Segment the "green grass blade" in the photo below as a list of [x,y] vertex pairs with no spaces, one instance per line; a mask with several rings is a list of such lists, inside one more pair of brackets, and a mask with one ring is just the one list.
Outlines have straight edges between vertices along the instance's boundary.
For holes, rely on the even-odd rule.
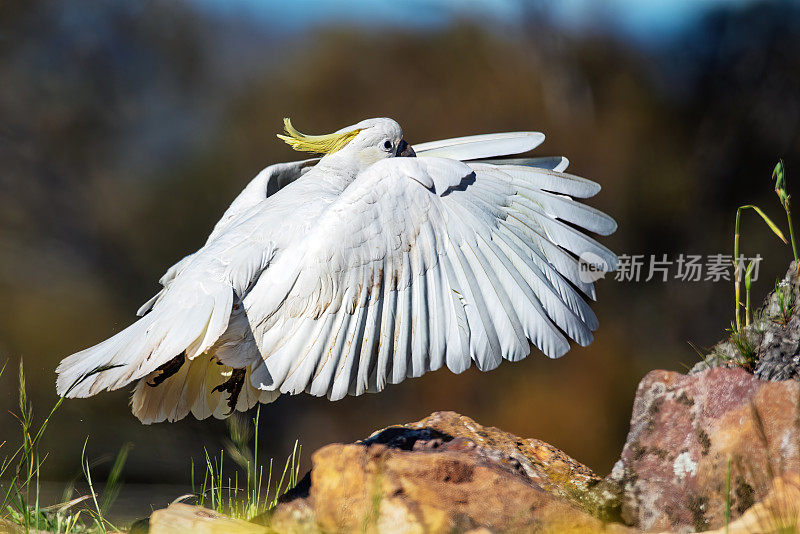
[[764,213],[761,209],[754,205],[746,205],[741,208],[748,208],[753,210],[760,215],[763,220],[778,238],[782,240],[785,244],[789,244],[787,240],[776,224]]

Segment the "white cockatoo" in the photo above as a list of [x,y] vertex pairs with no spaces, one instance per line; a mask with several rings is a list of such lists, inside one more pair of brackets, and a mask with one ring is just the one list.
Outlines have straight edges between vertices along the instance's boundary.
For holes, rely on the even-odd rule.
[[191,413],[197,418],[224,417],[287,394],[308,393],[334,400],[376,391],[443,366],[458,374],[474,364],[482,371],[494,369],[504,360],[517,361],[529,355],[531,344],[553,359],[569,351],[568,337],[585,347],[599,323],[583,297],[595,298],[594,286],[581,270],[580,257],[592,257],[595,274],[616,269],[617,256],[578,229],[606,236],[617,228],[613,218],[571,199],[591,197],[601,189],[596,183],[565,173],[566,158],[489,159],[528,152],[545,140],[540,132],[518,132],[470,136],[408,146],[397,122],[387,118],[365,120],[329,135],[302,135],[285,119],[286,134],[278,136],[297,150],[323,155],[319,158],[273,165],[260,172],[227,209],[202,248],[173,265],[160,280],[163,288],[138,310],[138,321],[103,342],[64,359],[57,368],[57,393],[69,397],[85,397],[133,384],[132,411],[143,423],[180,420]]

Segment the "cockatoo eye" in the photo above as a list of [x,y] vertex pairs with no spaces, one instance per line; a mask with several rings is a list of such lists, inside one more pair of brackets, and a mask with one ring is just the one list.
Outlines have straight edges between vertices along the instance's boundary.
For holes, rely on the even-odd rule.
[[383,144],[383,148],[388,151],[390,151],[392,148],[392,142],[389,140],[385,140]]

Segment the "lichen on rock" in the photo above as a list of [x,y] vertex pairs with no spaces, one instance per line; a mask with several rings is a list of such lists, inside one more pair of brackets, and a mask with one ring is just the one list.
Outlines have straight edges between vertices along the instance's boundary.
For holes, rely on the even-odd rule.
[[652,371],[640,383],[634,403],[630,431],[619,462],[606,480],[607,484],[616,484],[621,500],[621,516],[626,523],[645,530],[703,530],[722,526],[727,498],[726,482],[730,468],[732,514],[734,518],[768,494],[774,475],[800,469],[800,430],[798,426],[800,383],[794,381],[772,382],[764,381],[741,369],[715,368],[690,375],[666,371]]

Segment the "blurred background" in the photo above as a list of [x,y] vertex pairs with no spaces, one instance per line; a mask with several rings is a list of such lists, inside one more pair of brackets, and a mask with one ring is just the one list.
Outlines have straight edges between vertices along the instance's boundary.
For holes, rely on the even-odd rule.
[[[325,1],[263,2],[256,0],[150,0],[141,2],[28,0],[0,4],[0,360],[9,363],[0,381],[0,442],[16,440],[16,365],[23,358],[31,398],[41,418],[55,402],[54,369],[61,358],[104,339],[132,322],[136,308],[158,289],[155,282],[169,265],[199,247],[234,195],[265,165],[300,157],[275,138],[286,115],[308,133],[327,132],[375,115],[398,119],[410,143],[475,133],[532,129],[549,136],[538,155],[568,155],[571,172],[597,180],[604,189],[591,203],[617,218],[619,231],[603,241],[619,254],[668,255],[731,253],[735,207],[752,201],[785,226],[769,174],[779,157],[785,159],[790,189],[800,190],[800,6],[797,2],[674,0],[573,0],[554,2],[501,0]],[[458,376],[443,370],[389,388],[385,393],[333,402],[308,396],[284,397],[261,409],[261,457],[285,458],[297,438],[303,444],[305,470],[312,450],[332,441],[353,441],[387,425],[417,420],[436,410],[454,410],[516,434],[549,441],[605,476],[618,456],[625,437],[637,382],[653,367],[683,371],[700,359],[688,343],[708,348],[725,336],[733,315],[730,282],[630,281],[601,280],[595,309],[601,324],[594,343],[553,362],[538,354],[485,374],[472,369]],[[126,441],[134,443],[124,473],[130,516],[141,515],[187,491],[191,456],[199,463],[204,449],[218,451],[227,432],[225,422],[191,420],[144,427],[128,412],[128,390],[65,403],[51,424],[43,448],[50,451],[44,477],[60,484],[79,473],[81,448],[88,435],[88,458],[112,457]],[[753,293],[759,302],[786,270],[792,254],[750,212],[743,218],[743,253],[765,257]],[[111,466],[109,461],[96,466],[94,477],[101,481]]]

